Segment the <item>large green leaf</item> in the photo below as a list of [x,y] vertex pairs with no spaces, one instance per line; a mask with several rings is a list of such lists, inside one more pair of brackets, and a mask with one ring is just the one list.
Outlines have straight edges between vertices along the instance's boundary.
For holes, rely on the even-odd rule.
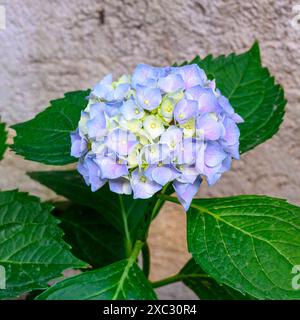
[[38,198],[16,191],[7,191],[5,192],[0,192],[0,265],[5,268],[6,278],[6,290],[0,290],[0,298],[4,298],[16,296],[24,292],[47,287],[47,282],[52,279],[60,275],[62,271],[68,268],[78,268],[85,267],[86,264],[74,257],[70,252],[70,248],[62,239],[63,232],[59,229],[57,225],[59,221],[50,214],[52,206],[40,202]]
[[197,63],[207,74],[212,79],[216,79],[217,86],[221,91],[230,101],[236,112],[242,116],[245,122],[239,125],[241,133],[240,140],[240,152],[243,153],[262,143],[273,136],[278,130],[283,119],[284,109],[286,103],[283,90],[280,86],[275,84],[274,78],[272,77],[267,69],[262,67],[258,43],[255,43],[250,50],[245,53],[239,55],[231,54],[227,56],[222,55],[216,58],[210,55],[202,60],[198,57],[188,63]]
[[51,101],[50,105],[47,109],[40,113],[33,119],[23,123],[17,124],[11,127],[16,131],[17,135],[14,139],[14,144],[10,147],[18,154],[23,156],[27,159],[47,164],[62,165],[78,161],[70,155],[71,143],[70,136],[70,132],[77,128],[80,117],[81,110],[85,108],[88,102],[86,98],[89,94],[89,90],[85,91],[78,91],[66,93],[64,98]]
[[[91,192],[90,188],[86,186],[80,174],[76,171],[53,171],[49,172],[34,172],[28,173],[30,177],[53,190],[58,194],[63,196],[77,204],[91,208],[100,213],[99,219],[99,223],[103,223],[111,225],[123,236],[123,243],[122,247],[126,247],[127,255],[130,253],[131,245],[136,239],[138,235],[143,237],[147,231],[147,225],[149,222],[147,217],[150,213],[154,218],[165,201],[155,197],[145,200],[140,199],[134,200],[131,196],[119,195],[110,191],[107,185],[96,192]],[[167,188],[166,193],[171,194],[171,188]]]
[[[131,196],[121,196],[110,191],[108,185],[106,185],[96,192],[91,192],[90,187],[86,186],[80,174],[76,171],[70,170],[72,171],[59,171],[37,172],[31,172],[27,174],[32,178],[53,190],[59,195],[63,196],[75,203],[92,208],[101,214],[101,218],[105,220],[108,223],[113,225],[126,236],[128,240],[133,239],[137,228],[143,217],[145,211],[150,201],[138,200],[133,200]],[[124,210],[124,216],[122,213],[122,206]]]
[[183,281],[185,285],[195,292],[201,300],[240,300],[249,299],[249,296],[246,296],[235,290],[225,285],[221,285],[216,282],[213,278],[203,276],[207,275],[193,259],[190,259],[180,272],[180,275],[184,275]]
[[40,300],[152,300],[156,299],[155,293],[142,272],[133,259],[129,258],[130,259],[123,260],[94,271],[90,271],[68,279],[58,283],[44,292],[35,299]]
[[187,215],[187,233],[189,250],[197,263],[209,274],[219,282],[260,299],[300,299],[300,291],[292,288],[292,270],[295,265],[300,265],[300,208],[290,204],[284,200],[262,196],[238,196],[225,198],[194,200]]
[[101,267],[126,258],[126,253],[123,234],[112,225],[104,221],[99,213],[92,209],[84,206],[56,203],[55,204],[56,208],[54,212],[61,222],[60,226],[63,230],[65,234],[64,238],[66,242],[70,244],[72,248],[71,252],[77,257],[88,263],[95,268]]
[[0,160],[2,160],[7,146],[6,143],[7,137],[7,133],[5,129],[5,125],[4,123],[0,123]]

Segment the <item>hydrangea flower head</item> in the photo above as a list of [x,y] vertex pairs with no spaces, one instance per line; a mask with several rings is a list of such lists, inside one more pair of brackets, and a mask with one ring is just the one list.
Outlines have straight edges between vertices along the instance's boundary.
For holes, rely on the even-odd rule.
[[187,211],[204,178],[210,186],[215,183],[225,171],[230,169],[232,159],[239,159],[239,130],[236,124],[244,121],[234,110],[229,101],[216,87],[214,81],[208,80],[204,71],[195,64],[178,67],[166,67],[160,68],[142,64],[137,66],[131,76],[124,75],[115,82],[109,74],[92,89],[87,107],[82,113],[77,130],[71,134],[71,155],[79,158],[78,171],[94,192],[108,182],[111,191],[121,194],[133,194],[134,198],[149,199],[167,184],[172,183],[179,200]]

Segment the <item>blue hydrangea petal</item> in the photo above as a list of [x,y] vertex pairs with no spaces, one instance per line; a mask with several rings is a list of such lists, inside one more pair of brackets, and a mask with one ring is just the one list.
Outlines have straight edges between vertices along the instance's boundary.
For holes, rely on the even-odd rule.
[[168,93],[174,92],[180,90],[184,88],[184,82],[181,75],[177,74],[169,74],[169,75],[163,78],[160,78],[158,81],[158,86],[163,92]]
[[197,132],[200,138],[202,135],[205,140],[218,140],[224,132],[224,128],[221,122],[220,123],[215,115],[216,114],[206,113],[201,116],[197,118],[196,125]]
[[121,178],[109,180],[109,187],[111,191],[119,194],[123,194],[130,195],[132,192],[132,190],[130,182],[128,179],[121,177]]
[[243,123],[244,121],[242,117],[236,113],[235,114],[234,110],[229,101],[225,96],[221,95],[218,99],[218,102],[219,104],[222,108],[225,113],[236,123]]
[[139,64],[135,69],[132,75],[132,85],[134,88],[138,85],[146,85],[149,79],[155,80],[157,77],[157,72],[154,67],[144,64]]
[[70,134],[71,136],[71,155],[74,157],[79,158],[83,156],[87,153],[88,149],[88,143],[86,139],[80,136],[78,128],[76,131]]
[[168,146],[171,150],[175,150],[176,146],[181,143],[183,136],[183,129],[175,126],[169,126],[166,131],[161,135],[160,139],[160,143],[167,144]]
[[91,92],[91,96],[95,96],[101,99],[109,100],[113,98],[112,76],[111,74],[109,75],[107,75],[101,82],[94,86],[94,87]]
[[135,88],[139,85],[151,87],[153,87],[153,88],[157,86],[157,82],[159,78],[167,76],[171,69],[170,67],[166,67],[158,68],[160,67],[155,67],[145,64],[138,64],[132,75],[132,87]]
[[235,112],[232,116],[231,114],[231,119],[236,123],[243,123],[244,121],[244,120],[241,116],[236,113]]
[[182,183],[176,180],[174,180],[173,185],[175,191],[177,195],[178,199],[182,205],[185,211],[188,211],[189,208],[194,196],[195,196],[198,191],[201,184],[202,180],[200,176],[198,176],[194,182],[195,183],[189,184],[191,183]]
[[223,173],[227,171],[231,168],[232,158],[229,154],[222,162],[222,165],[219,171],[221,173]]
[[196,101],[192,100],[185,99],[181,99],[176,105],[174,109],[174,118],[179,124],[183,124],[184,123],[191,118],[195,117],[197,114],[198,105]]
[[176,150],[176,156],[178,165],[179,164],[190,164],[195,163],[196,160],[199,152],[203,146],[203,141],[198,140],[193,138],[184,138],[182,142],[178,147]]
[[127,166],[125,162],[119,159],[111,157],[103,157],[99,158],[96,158],[95,161],[99,166],[101,170],[101,178],[104,179],[116,179],[122,176],[126,176],[128,174],[128,170]]
[[141,107],[136,104],[135,100],[131,99],[130,99],[126,101],[125,101],[121,107],[120,110],[124,118],[129,121],[135,119],[140,119],[144,116],[145,112],[144,111]]
[[200,112],[204,113],[205,112],[216,112],[218,113],[220,109],[217,99],[214,94],[212,90],[209,89],[209,91],[204,93],[199,97],[198,102]]
[[211,92],[210,91],[210,89],[203,87],[199,85],[192,87],[185,90],[185,95],[187,99],[198,101],[203,94]]
[[105,107],[105,112],[110,118],[117,116],[120,111],[121,105],[122,107],[122,102],[115,101],[113,102],[106,102]]
[[131,152],[138,142],[136,136],[132,133],[128,131],[120,129],[114,129],[107,137],[106,143],[107,147],[115,152],[119,155],[123,156],[127,155]]
[[98,139],[103,136],[106,135],[107,131],[106,124],[106,120],[104,112],[103,112],[101,113],[100,113],[96,116],[87,122],[87,124],[88,134],[90,138],[94,138]]
[[162,186],[166,185],[169,182],[173,180],[179,176],[181,173],[177,170],[171,165],[150,165],[145,171],[145,176],[160,184]]
[[204,174],[205,164],[205,151],[207,146],[208,145],[203,143],[201,147],[198,150],[195,163],[195,167],[198,173],[200,174]]
[[113,78],[112,74],[109,74],[105,76],[100,83],[104,85],[111,85],[113,80]]
[[204,160],[206,165],[210,167],[214,167],[218,165],[225,159],[227,155],[226,153],[220,145],[219,143],[215,142],[208,142],[205,151]]
[[221,110],[221,108],[215,95],[212,89],[208,88],[204,88],[200,86],[196,86],[189,89],[185,92],[187,98],[190,99],[194,100],[198,102],[198,110],[202,113],[211,112],[215,112],[219,113]]
[[142,86],[138,85],[136,91],[136,96],[138,104],[144,109],[147,110],[151,111],[158,107],[162,101],[162,97],[161,92],[159,88],[150,88],[146,86]]
[[224,111],[226,113],[230,116],[234,114],[234,110],[229,101],[225,96],[221,95],[218,99],[218,101],[220,105]]
[[144,199],[151,198],[154,194],[160,190],[161,190],[162,186],[154,181],[149,179],[145,176],[144,172],[139,169],[136,169],[132,172],[131,177],[131,185],[133,192],[133,198],[136,199],[141,198],[139,199]]
[[179,168],[179,169],[181,173],[177,179],[177,181],[184,183],[189,183],[193,184],[198,176],[199,176],[199,172],[198,171],[194,165],[181,165]]
[[204,171],[204,175],[206,176],[206,180],[209,186],[210,186],[214,184],[218,181],[221,176],[222,170],[222,163],[220,163],[220,164],[214,167],[211,167],[205,166]]
[[128,83],[120,83],[114,88],[112,81],[112,76],[110,75],[106,77],[99,83],[94,87],[91,93],[91,97],[95,96],[99,99],[105,100],[107,102],[117,102],[123,100],[128,93],[130,89],[130,84]]
[[91,150],[98,158],[98,156],[102,156],[106,154],[108,150],[104,142],[105,141],[105,137],[101,138],[103,139],[96,140],[92,142],[91,146]]
[[240,158],[239,147],[239,143],[237,143],[233,145],[227,145],[226,143],[222,143],[221,141],[222,146],[223,144],[224,151],[225,151],[233,157],[234,159],[239,160]]
[[141,155],[144,156],[145,160],[147,164],[156,164],[159,162],[167,162],[169,158],[170,152],[168,145],[163,143],[159,143],[155,144],[145,145],[141,151]]
[[86,158],[81,158],[78,163],[77,165],[77,169],[80,174],[82,175],[84,179],[86,184],[89,185],[89,178],[87,166],[86,167],[84,159]]
[[114,99],[118,101],[123,100],[124,98],[128,93],[130,89],[130,84],[128,83],[121,83],[115,88],[114,93]]
[[80,174],[83,176],[85,181],[87,185],[91,186],[92,193],[93,192],[94,192],[101,188],[107,181],[106,179],[102,179],[100,178],[101,174],[100,168],[99,167],[90,156],[88,153],[84,158],[81,158],[79,162],[77,168]]
[[223,138],[227,145],[234,145],[238,143],[239,141],[240,133],[239,129],[234,121],[227,117],[226,117],[223,122],[224,127],[225,129],[225,133]]
[[187,65],[180,67],[176,67],[172,68],[172,73],[179,74],[181,75],[184,81],[185,87],[186,89],[199,85],[203,86],[207,78],[204,71],[203,70],[199,68],[199,66],[195,64],[190,64],[192,65]]
[[103,102],[98,102],[100,103],[95,103],[90,105],[89,108],[89,114],[90,118],[93,118],[104,112],[106,108],[106,104]]

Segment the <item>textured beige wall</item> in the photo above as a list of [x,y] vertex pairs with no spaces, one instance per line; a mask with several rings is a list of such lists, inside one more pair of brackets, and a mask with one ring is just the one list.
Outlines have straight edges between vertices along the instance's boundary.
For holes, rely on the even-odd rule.
[[[240,52],[250,47],[255,39],[260,40],[263,61],[284,87],[288,101],[286,117],[279,134],[270,141],[245,154],[239,162],[235,162],[232,171],[224,175],[217,185],[209,189],[203,185],[200,196],[219,196],[252,193],[267,194],[285,198],[299,204],[300,168],[300,95],[298,91],[300,83],[300,30],[292,29],[291,22],[294,15],[291,8],[300,2],[284,0],[273,1],[265,0],[240,1],[224,0],[182,1],[178,0],[144,1],[99,1],[95,0],[75,1],[2,0],[0,4],[6,5],[7,29],[0,31],[0,113],[5,121],[11,124],[29,119],[44,108],[50,99],[62,96],[65,91],[90,87],[111,70],[116,76],[132,70],[136,64],[141,62],[162,65],[193,58],[197,54],[201,55]],[[156,279],[175,273],[188,259],[185,241],[185,213],[176,205],[167,205],[154,223],[151,230],[150,241],[152,253],[152,278]],[[7,153],[6,158],[0,165],[0,188],[20,188],[46,198],[53,196],[51,192],[32,182],[24,175],[24,171],[45,168]],[[192,298],[193,294],[181,284],[167,286],[159,291],[162,298]]]

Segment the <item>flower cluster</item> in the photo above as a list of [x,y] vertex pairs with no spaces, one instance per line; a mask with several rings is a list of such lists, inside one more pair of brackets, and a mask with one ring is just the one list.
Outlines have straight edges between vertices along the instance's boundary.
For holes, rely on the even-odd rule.
[[134,198],[149,198],[171,182],[183,207],[187,210],[204,177],[210,185],[214,184],[231,165],[232,158],[239,159],[239,130],[236,124],[244,120],[235,113],[227,98],[222,95],[215,85],[215,81],[208,80],[204,71],[195,64],[178,67],[166,67],[160,68],[139,64],[131,76],[124,75],[115,82],[110,74],[92,89],[87,107],[82,113],[77,130],[71,134],[72,146],[71,155],[79,159],[78,170],[92,190],[96,191],[108,181],[111,191],[121,194],[133,194]]

